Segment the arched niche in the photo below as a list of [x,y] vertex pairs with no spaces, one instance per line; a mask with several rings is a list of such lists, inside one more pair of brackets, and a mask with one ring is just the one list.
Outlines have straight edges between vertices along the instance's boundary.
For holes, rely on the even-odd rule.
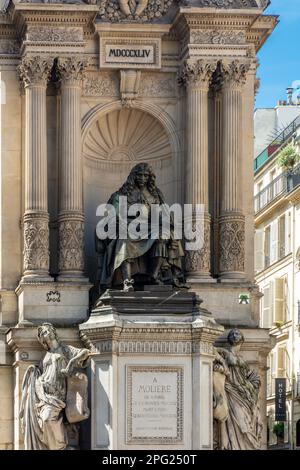
[[133,166],[140,162],[148,162],[153,168],[157,177],[157,182],[168,203],[181,202],[181,181],[179,181],[181,158],[178,134],[171,118],[163,111],[155,105],[136,102],[134,107],[126,108],[118,102],[97,106],[90,111],[83,121],[82,132],[83,175],[84,185],[85,231],[85,246],[87,270],[90,278],[94,281],[96,270],[96,257],[94,243],[94,231],[97,223],[96,210],[99,204],[107,202],[111,194],[120,188]]

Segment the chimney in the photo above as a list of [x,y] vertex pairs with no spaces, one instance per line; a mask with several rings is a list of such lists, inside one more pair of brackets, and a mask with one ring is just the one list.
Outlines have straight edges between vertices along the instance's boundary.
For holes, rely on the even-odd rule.
[[286,91],[287,91],[287,104],[289,105],[293,105],[293,89],[292,87],[288,87]]

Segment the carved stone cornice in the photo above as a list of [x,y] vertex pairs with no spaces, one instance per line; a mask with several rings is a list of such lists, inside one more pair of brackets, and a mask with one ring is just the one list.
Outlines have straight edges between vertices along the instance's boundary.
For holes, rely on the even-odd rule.
[[18,68],[20,78],[23,82],[25,86],[29,86],[40,85],[46,86],[49,75],[53,65],[53,58],[38,56],[26,56],[22,58],[21,63]]
[[182,68],[178,78],[179,85],[184,86],[196,86],[203,87],[208,89],[211,78],[216,69],[217,65],[217,60],[208,60],[200,59],[194,62],[186,61]]
[[85,71],[88,65],[88,59],[79,57],[67,57],[63,58],[59,58],[57,62],[57,72],[59,80],[64,84],[69,83],[67,84],[75,83],[73,84],[79,83],[83,80]]
[[226,61],[228,60],[221,60],[221,70],[223,82],[223,86],[238,88],[242,87],[245,83],[247,78],[247,74],[250,69],[251,65],[251,61],[249,60],[245,61],[235,60]]

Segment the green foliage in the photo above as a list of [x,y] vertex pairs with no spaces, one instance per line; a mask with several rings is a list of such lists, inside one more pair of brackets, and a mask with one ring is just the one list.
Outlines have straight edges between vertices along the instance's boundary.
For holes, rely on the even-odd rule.
[[284,422],[277,422],[273,427],[273,432],[277,437],[282,438],[284,437]]
[[295,148],[292,143],[290,143],[281,150],[278,156],[277,161],[278,165],[286,170],[294,169],[293,168],[300,160],[300,156],[295,149]]

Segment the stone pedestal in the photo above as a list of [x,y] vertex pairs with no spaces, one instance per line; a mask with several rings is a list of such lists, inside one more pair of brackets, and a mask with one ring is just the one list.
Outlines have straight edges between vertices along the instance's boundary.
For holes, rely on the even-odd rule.
[[212,449],[213,444],[212,427],[212,364],[214,356],[214,342],[224,329],[216,323],[209,312],[200,307],[201,300],[194,293],[181,291],[170,288],[146,287],[144,291],[127,293],[109,290],[102,296],[101,301],[93,311],[88,321],[80,326],[80,334],[83,341],[93,351],[91,382],[92,449]]
[[89,290],[92,286],[87,282],[72,282],[68,283],[64,282],[41,282],[39,283],[21,282],[16,291],[18,297],[19,313],[19,324],[25,324],[29,323],[38,324],[45,321],[51,322],[57,325],[65,325],[76,324],[85,321],[88,315],[89,301]]

